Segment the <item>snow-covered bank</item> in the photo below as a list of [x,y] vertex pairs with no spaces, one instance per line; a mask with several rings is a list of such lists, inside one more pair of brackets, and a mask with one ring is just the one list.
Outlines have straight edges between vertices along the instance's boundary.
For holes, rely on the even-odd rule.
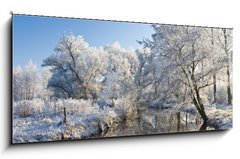
[[[55,102],[47,103],[40,105],[41,102],[37,101],[23,101],[15,103],[13,109],[13,139],[12,143],[40,142],[38,141],[52,141],[70,139],[76,139],[87,138],[92,136],[100,132],[99,126],[99,122],[107,124],[116,120],[117,116],[116,112],[113,108],[107,107],[101,108],[96,104],[92,104],[92,101],[86,100],[76,100],[71,99],[67,100],[59,100]],[[64,123],[64,118],[65,118],[63,110],[64,107],[66,107],[66,123]],[[37,110],[32,108],[36,108],[37,106]],[[38,108],[41,107],[41,109]]]
[[208,125],[214,127],[216,129],[228,129],[232,128],[232,112],[233,114],[232,106],[230,105],[212,105],[209,107],[207,107],[206,112],[209,118],[208,123]]
[[[232,105],[220,104],[208,104],[205,106],[205,110],[208,117],[209,118],[206,124],[211,129],[217,129],[215,130],[222,129],[228,129],[232,128],[232,115],[233,111],[232,109]],[[181,119],[185,122],[186,115],[187,115],[187,122],[190,123],[199,122],[203,123],[203,121],[195,106],[193,104],[189,105],[188,103],[170,104],[162,104],[155,102],[147,103],[142,102],[142,106],[144,106],[140,109],[153,109],[165,111],[171,114],[173,114],[178,112],[182,113],[180,115]]]
[[[211,105],[207,105],[205,108],[206,113],[209,119],[208,118],[207,124],[208,126],[213,128],[216,129],[228,129],[232,128],[232,115],[233,111],[232,109],[232,105],[217,104],[213,104]],[[193,114],[197,114],[197,111],[193,104],[192,106],[186,107],[182,107],[179,109],[180,111],[189,113]]]

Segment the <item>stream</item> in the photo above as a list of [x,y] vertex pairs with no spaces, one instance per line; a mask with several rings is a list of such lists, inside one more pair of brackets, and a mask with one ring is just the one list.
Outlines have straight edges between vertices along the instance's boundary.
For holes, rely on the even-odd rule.
[[176,112],[172,110],[164,110],[152,109],[148,108],[147,110],[141,110],[139,114],[139,117],[133,120],[127,120],[119,124],[114,127],[109,128],[108,131],[101,134],[100,137],[128,136],[139,135],[161,134],[166,133],[188,132],[193,131],[198,131],[213,130],[213,128],[209,127],[202,122],[201,117],[193,114],[182,112]]

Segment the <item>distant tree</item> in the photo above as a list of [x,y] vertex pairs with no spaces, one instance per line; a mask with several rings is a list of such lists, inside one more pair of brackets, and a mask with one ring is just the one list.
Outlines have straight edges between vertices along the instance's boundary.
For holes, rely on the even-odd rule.
[[216,42],[219,47],[220,47],[220,50],[223,54],[222,55],[224,59],[224,65],[226,69],[226,74],[225,74],[227,78],[227,96],[228,104],[230,105],[232,104],[232,100],[231,81],[231,73],[232,67],[231,69],[232,63],[232,29],[221,28],[223,29],[219,29],[217,33],[217,38]]
[[[217,84],[216,77],[216,73],[214,73],[213,76],[213,103],[216,103],[217,99],[216,95],[217,91]],[[211,42],[213,49],[214,50],[215,50],[215,46],[214,48],[215,44],[214,31],[213,27],[212,29],[211,27],[211,39],[212,37]],[[213,57],[213,65],[215,65],[215,60]],[[213,52],[211,53],[215,53],[217,52]]]
[[114,104],[113,100],[119,98],[125,97],[126,98],[130,98],[134,99],[136,95],[135,88],[133,83],[134,79],[133,77],[135,73],[138,66],[138,61],[137,56],[134,50],[127,50],[120,47],[119,43],[116,42],[103,48],[106,51],[108,59],[107,64],[108,64],[106,76],[106,80],[104,88],[102,92],[101,93],[103,98],[110,99],[113,105],[115,105]]
[[24,80],[22,80],[23,76],[23,71],[22,69],[19,65],[13,68],[13,95],[14,101],[17,101],[22,100],[23,96],[23,91],[22,93],[23,89],[22,86],[23,86],[21,82]]
[[[231,29],[219,28],[209,28],[208,31],[208,35],[211,39],[211,43],[212,47],[211,51],[212,57],[212,64],[213,66],[220,65],[223,67],[217,71],[214,72],[212,77],[213,81],[213,90],[205,90],[208,91],[213,92],[213,103],[219,103],[225,102],[229,104],[231,104],[231,96],[232,98],[231,89],[231,76],[232,56],[232,31]],[[203,67],[202,68],[204,72],[204,61],[202,61],[202,63]],[[223,32],[226,31],[225,33]],[[226,36],[223,35],[225,34]]]
[[49,68],[45,68],[41,69],[39,76],[39,82],[37,90],[38,96],[40,98],[41,98],[46,101],[49,101],[51,96],[52,96],[52,92],[49,88],[48,90],[48,82],[52,75],[51,70],[50,72]]
[[18,66],[13,68],[13,88],[14,100],[18,101],[19,100],[31,100],[38,96],[38,90],[39,84],[40,86],[39,79],[38,70],[35,64],[33,64],[32,60],[28,60],[30,61],[25,66],[23,70],[20,66]]
[[34,64],[33,63],[31,59],[30,59],[28,63],[25,67],[23,77],[24,75],[23,80],[23,82],[22,82],[24,86],[25,90],[24,88],[25,94],[25,99],[27,100],[31,100],[36,97],[36,87],[38,83],[38,79],[37,70],[38,72],[36,65]]

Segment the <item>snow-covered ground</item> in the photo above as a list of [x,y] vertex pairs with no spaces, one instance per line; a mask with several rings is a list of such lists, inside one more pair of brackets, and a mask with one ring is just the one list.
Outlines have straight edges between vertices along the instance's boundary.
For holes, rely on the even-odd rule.
[[[77,100],[60,100],[54,103],[46,104],[43,103],[39,105],[39,100],[37,101],[21,101],[21,103],[15,103],[13,109],[13,130],[12,134],[13,138],[13,143],[41,142],[44,141],[52,141],[70,139],[78,139],[91,137],[95,134],[99,133],[99,126],[98,128],[99,121],[104,121],[107,125],[110,120],[114,120],[117,116],[113,108],[108,107],[102,108],[95,104],[93,106],[91,101]],[[66,107],[66,123],[64,123],[64,116],[63,107]],[[25,109],[24,104],[30,107],[27,113],[20,108]],[[34,108],[38,107],[38,109],[34,109],[28,104],[35,104]],[[48,107],[48,111],[43,109],[47,109],[44,107]],[[20,114],[24,112],[26,114]]]
[[[12,140],[13,143],[21,143],[36,142],[53,141],[73,139],[78,139],[94,137],[98,137],[99,134],[104,127],[109,126],[113,123],[121,122],[123,114],[133,117],[137,111],[131,110],[132,104],[124,100],[115,101],[116,105],[113,107],[103,105],[105,104],[98,105],[97,103],[90,100],[76,100],[72,99],[64,100],[60,100],[49,102],[45,102],[39,99],[34,99],[36,100],[15,102],[13,107]],[[232,106],[214,104],[216,105],[210,105],[206,107],[206,114],[209,116],[208,125],[216,129],[228,129],[232,127]],[[184,116],[184,113],[191,114],[193,117],[197,115],[196,109],[193,105],[188,107],[171,106],[167,105],[165,109],[158,109],[159,112],[166,111],[170,113],[175,111],[178,112],[184,112],[180,114]],[[195,118],[191,119],[189,114],[188,118],[188,122],[195,122]],[[64,106],[66,109],[66,124],[64,121]],[[156,110],[154,115],[160,115]]]
[[219,105],[215,104],[206,108],[206,112],[209,118],[208,123],[208,124],[216,129],[228,129],[232,128],[232,114],[233,112],[232,105]]

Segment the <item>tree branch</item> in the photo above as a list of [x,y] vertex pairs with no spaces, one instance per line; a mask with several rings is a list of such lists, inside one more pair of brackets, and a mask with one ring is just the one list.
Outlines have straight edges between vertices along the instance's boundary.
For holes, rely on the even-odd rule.
[[212,83],[208,83],[200,87],[198,87],[198,90],[202,89],[215,83],[213,81]]

